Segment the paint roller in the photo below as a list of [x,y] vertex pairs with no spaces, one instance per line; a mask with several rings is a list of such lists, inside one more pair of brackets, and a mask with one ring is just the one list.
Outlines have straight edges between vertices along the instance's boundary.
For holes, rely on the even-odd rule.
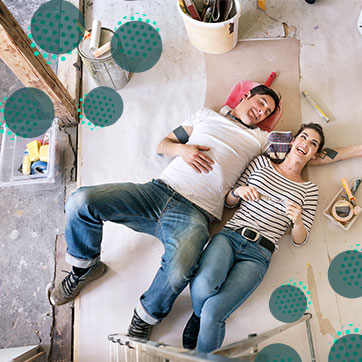
[[106,53],[111,50],[111,42],[108,42],[104,44],[100,47],[101,28],[101,21],[96,19],[94,19],[92,25],[92,30],[89,48],[91,52],[95,58],[98,58]]
[[99,48],[101,31],[101,21],[96,19],[94,19],[92,23],[92,27],[90,43],[89,48],[92,53],[98,49]]

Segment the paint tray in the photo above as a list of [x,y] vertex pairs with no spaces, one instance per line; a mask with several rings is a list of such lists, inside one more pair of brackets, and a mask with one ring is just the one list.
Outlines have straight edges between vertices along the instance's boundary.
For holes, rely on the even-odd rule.
[[[336,195],[331,201],[324,211],[323,214],[335,224],[339,226],[346,231],[348,231],[355,221],[359,215],[354,215],[348,222],[344,223],[342,223],[336,220],[332,215],[332,208],[335,202],[339,200],[347,197],[345,190],[344,191],[343,185],[340,190]],[[362,193],[360,189],[361,188],[362,190],[362,184],[357,190],[354,196],[355,196],[357,201],[355,205],[362,206]],[[348,180],[348,183],[351,189],[352,189],[353,186],[357,177],[353,177]]]

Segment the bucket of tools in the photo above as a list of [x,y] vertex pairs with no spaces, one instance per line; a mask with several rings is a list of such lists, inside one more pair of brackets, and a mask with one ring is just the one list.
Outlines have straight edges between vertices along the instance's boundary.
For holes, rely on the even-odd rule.
[[[111,40],[114,33],[112,30],[105,28],[100,28],[100,34],[98,54],[97,51],[92,51],[90,43],[91,43],[90,37],[85,37],[78,46],[78,52],[85,66],[92,77],[96,82],[98,86],[106,86],[118,90],[124,87],[128,83],[130,76],[129,72],[121,68],[114,59],[110,45]],[[92,35],[92,31],[88,34]]]
[[206,53],[219,54],[227,52],[231,50],[236,46],[238,39],[238,24],[241,13],[241,6],[239,0],[177,0],[177,5],[178,11],[182,18],[191,44],[196,48]]

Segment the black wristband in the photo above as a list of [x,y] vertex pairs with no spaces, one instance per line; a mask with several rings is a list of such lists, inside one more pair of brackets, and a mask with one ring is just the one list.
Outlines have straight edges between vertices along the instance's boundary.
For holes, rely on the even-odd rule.
[[180,126],[173,130],[173,132],[174,134],[180,143],[185,144],[188,142],[189,138],[188,134],[182,126]]
[[231,195],[236,198],[240,198],[240,196],[239,196],[234,193],[234,189],[231,190]]

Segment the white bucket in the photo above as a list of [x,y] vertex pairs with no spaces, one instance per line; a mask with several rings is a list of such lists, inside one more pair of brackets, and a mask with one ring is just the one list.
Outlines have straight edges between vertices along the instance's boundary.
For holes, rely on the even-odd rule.
[[[183,19],[189,40],[194,47],[204,52],[214,54],[218,54],[227,52],[231,50],[236,46],[238,39],[238,23],[241,12],[241,6],[239,0],[234,0],[236,11],[236,15],[226,21],[217,23],[208,23],[196,20],[182,11],[177,0],[177,8],[179,13]],[[198,6],[198,1],[194,1],[197,6]],[[199,3],[202,4],[202,0]]]

